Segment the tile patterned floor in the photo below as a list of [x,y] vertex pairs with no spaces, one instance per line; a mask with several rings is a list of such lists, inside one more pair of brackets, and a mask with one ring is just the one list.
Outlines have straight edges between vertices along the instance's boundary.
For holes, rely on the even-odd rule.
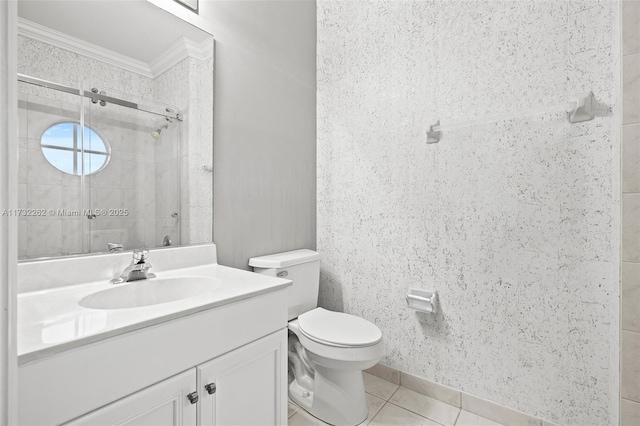
[[[489,426],[503,426],[498,423],[413,391],[367,373],[363,373],[369,414],[367,419],[360,425],[383,426]],[[288,426],[305,426],[326,425],[325,423],[315,418],[289,400]]]

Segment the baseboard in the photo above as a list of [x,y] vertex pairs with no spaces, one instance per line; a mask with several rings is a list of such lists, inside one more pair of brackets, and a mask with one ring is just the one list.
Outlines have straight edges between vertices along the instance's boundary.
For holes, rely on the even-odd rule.
[[398,385],[454,406],[499,423],[507,425],[530,426],[555,426],[553,423],[496,403],[431,381],[393,368],[380,363],[366,371],[366,372]]

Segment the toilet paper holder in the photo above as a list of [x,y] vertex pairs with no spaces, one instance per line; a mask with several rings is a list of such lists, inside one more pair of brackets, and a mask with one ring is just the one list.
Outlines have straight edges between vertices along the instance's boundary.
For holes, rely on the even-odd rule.
[[425,289],[411,288],[406,296],[407,306],[412,309],[423,312],[432,313],[436,312],[437,308],[437,292]]

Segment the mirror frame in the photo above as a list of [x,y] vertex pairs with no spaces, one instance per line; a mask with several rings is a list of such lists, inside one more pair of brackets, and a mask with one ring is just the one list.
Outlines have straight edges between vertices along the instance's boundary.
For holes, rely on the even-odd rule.
[[[199,14],[199,0],[173,0],[175,1],[179,4],[193,12],[197,14]],[[191,4],[195,1],[195,5]]]

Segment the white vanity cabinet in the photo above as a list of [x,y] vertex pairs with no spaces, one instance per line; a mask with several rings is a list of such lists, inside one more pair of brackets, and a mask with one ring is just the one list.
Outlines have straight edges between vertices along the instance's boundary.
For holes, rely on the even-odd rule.
[[204,426],[245,425],[275,425],[286,424],[286,410],[282,410],[283,402],[287,400],[286,390],[287,358],[287,332],[283,331],[267,337],[201,365],[197,369],[200,397],[199,408],[199,423]]
[[[287,311],[286,284],[274,290],[181,317],[127,332],[21,363],[18,373],[18,425],[92,425],[115,424],[138,425],[227,425],[250,424],[257,425],[286,424],[287,400]],[[197,391],[198,402],[191,404],[187,396]],[[210,395],[204,386],[214,384],[217,388]]]
[[107,425],[138,426],[142,425],[165,426],[189,426],[196,425],[197,410],[195,405],[190,403],[188,395],[195,390],[196,376],[195,368],[163,381],[72,421],[66,424],[70,426],[98,426]]
[[137,425],[169,426],[256,425],[280,425],[285,423],[286,413],[282,408],[286,399],[286,355],[287,333],[283,330],[244,346],[180,374],[160,382],[67,423],[68,426]]

